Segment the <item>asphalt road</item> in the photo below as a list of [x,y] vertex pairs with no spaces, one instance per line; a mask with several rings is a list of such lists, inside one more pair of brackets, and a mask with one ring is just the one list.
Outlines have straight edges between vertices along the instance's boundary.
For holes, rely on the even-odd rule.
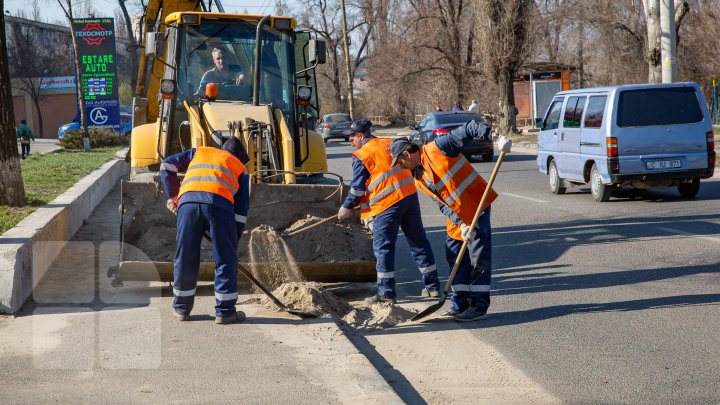
[[[565,403],[717,403],[720,398],[720,319],[717,315],[720,298],[720,178],[705,180],[696,199],[681,199],[675,189],[640,192],[624,189],[606,203],[594,202],[587,187],[569,188],[567,195],[551,195],[546,176],[537,171],[534,152],[518,148],[506,157],[494,186],[501,196],[492,206],[493,240],[493,302],[488,320],[466,325],[478,341],[493,346],[513,364]],[[444,258],[444,218],[430,199],[421,196],[423,220],[443,277],[450,272]],[[399,241],[397,259],[398,281],[399,295],[416,295],[421,287],[405,243]],[[327,146],[330,170],[350,179],[351,146],[346,142],[328,142]],[[473,165],[487,179],[495,163],[474,161]]]

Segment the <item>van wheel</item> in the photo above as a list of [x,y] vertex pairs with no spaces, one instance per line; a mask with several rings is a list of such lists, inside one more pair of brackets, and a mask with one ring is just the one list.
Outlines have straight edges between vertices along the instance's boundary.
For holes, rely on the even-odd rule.
[[549,181],[551,192],[555,194],[563,194],[566,192],[566,188],[561,186],[563,186],[563,180],[559,178],[558,171],[555,163],[553,159],[549,164],[548,172],[549,176]]
[[596,163],[592,167],[590,176],[591,180],[591,193],[595,201],[602,202],[607,202],[610,198],[612,189],[606,185],[602,184],[602,179],[597,168]]
[[691,182],[685,183],[679,183],[678,188],[679,194],[684,198],[691,198],[695,197],[698,193],[700,188],[700,179],[695,178]]
[[494,156],[494,151],[490,151],[483,154],[482,153],[482,158],[484,162],[491,162]]

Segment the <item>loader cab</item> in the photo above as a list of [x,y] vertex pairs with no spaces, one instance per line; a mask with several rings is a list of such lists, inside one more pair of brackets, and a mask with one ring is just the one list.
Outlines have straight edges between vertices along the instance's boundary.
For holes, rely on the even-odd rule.
[[[160,143],[165,145],[163,157],[197,145],[197,133],[203,133],[203,144],[213,144],[214,133],[224,137],[231,136],[227,124],[230,119],[239,121],[244,117],[235,116],[229,117],[217,127],[208,127],[202,106],[211,102],[216,105],[251,106],[253,101],[256,37],[258,16],[246,16],[204,13],[177,13],[168,17],[167,39],[164,58],[166,65],[163,79],[170,82],[174,87],[172,94],[164,94],[159,114],[161,122]],[[310,41],[309,34],[294,31],[294,21],[288,18],[273,17],[270,24],[263,26],[259,48],[261,53],[259,104],[272,107],[274,119],[283,121],[273,123],[273,127],[286,127],[294,144],[294,166],[300,166],[310,157],[306,121],[300,117],[307,115],[317,117],[319,111],[313,61],[307,54]],[[210,98],[204,93],[205,83],[201,83],[204,75],[213,68],[213,50],[221,50],[227,57],[231,70],[243,72],[244,78],[239,85],[231,81],[217,83],[217,96]],[[312,96],[308,102],[298,105],[298,85],[311,88]]]

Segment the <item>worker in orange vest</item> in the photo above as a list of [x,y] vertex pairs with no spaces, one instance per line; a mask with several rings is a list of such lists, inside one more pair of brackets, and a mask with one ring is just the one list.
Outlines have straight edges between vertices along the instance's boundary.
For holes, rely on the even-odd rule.
[[[462,154],[462,147],[473,139],[488,136],[491,128],[481,120],[472,120],[447,134],[436,138],[428,144],[420,146],[405,138],[396,139],[390,146],[390,152],[393,157],[393,164],[397,163],[412,171],[420,189],[438,202],[441,212],[447,216],[446,257],[451,268],[454,264],[464,241],[468,241],[468,249],[461,262],[452,284],[451,307],[441,315],[444,317],[451,317],[460,322],[474,321],[485,318],[490,304],[490,293],[492,258],[491,252],[492,248],[490,216],[491,209],[490,205],[498,195],[492,189],[474,229],[470,227],[487,184]],[[511,142],[502,136],[497,145],[502,150],[509,151]]]
[[[245,319],[245,314],[235,308],[238,295],[237,279],[238,243],[246,223],[249,206],[249,176],[242,160],[248,156],[239,139],[232,137],[223,144],[221,149],[213,147],[196,147],[168,157],[161,163],[160,176],[165,193],[168,197],[167,206],[177,217],[177,245],[174,263],[173,304],[175,317],[182,321],[189,320],[195,297],[200,260],[201,241],[205,232],[209,232],[212,242],[213,257],[216,264],[214,285],[215,293],[215,323],[222,324],[239,322]],[[178,178],[178,172],[186,174],[181,184]]]
[[373,248],[377,263],[377,294],[364,300],[367,306],[380,302],[396,303],[395,265],[395,245],[400,227],[407,239],[412,256],[422,275],[424,287],[420,294],[425,297],[438,297],[440,288],[434,256],[423,227],[417,192],[411,173],[399,166],[393,167],[391,163],[392,159],[388,150],[391,140],[377,138],[371,134],[371,120],[361,119],[353,122],[345,135],[349,137],[353,146],[357,149],[352,157],[353,175],[348,195],[338,212],[338,218],[343,221],[353,216],[353,208],[360,206],[360,218],[373,234]]

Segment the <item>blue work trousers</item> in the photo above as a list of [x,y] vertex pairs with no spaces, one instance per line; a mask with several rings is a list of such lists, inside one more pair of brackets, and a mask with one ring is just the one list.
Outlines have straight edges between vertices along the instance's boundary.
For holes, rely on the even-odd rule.
[[[491,207],[487,207],[479,218],[475,228],[476,235],[474,240],[470,243],[462,259],[456,275],[452,283],[451,309],[458,313],[463,312],[471,305],[485,311],[489,308],[490,302],[491,269],[492,265],[492,249],[490,215]],[[463,241],[454,239],[448,236],[446,242],[446,257],[451,270],[460,252]]]
[[439,290],[439,281],[434,257],[431,246],[426,236],[422,221],[417,193],[406,197],[374,217],[373,226],[373,248],[376,259],[377,283],[379,295],[386,298],[396,298],[395,281],[395,248],[399,227],[403,230],[408,242],[411,254],[422,275],[424,286],[430,290]]
[[216,300],[215,311],[217,317],[227,317],[235,314],[238,294],[237,279],[237,250],[238,240],[234,214],[211,204],[192,202],[180,204],[178,211],[177,232],[177,246],[174,264],[174,295],[173,308],[180,314],[189,315],[193,307],[199,271],[201,242],[205,231],[209,232],[212,242],[212,250],[215,263],[214,287]]

